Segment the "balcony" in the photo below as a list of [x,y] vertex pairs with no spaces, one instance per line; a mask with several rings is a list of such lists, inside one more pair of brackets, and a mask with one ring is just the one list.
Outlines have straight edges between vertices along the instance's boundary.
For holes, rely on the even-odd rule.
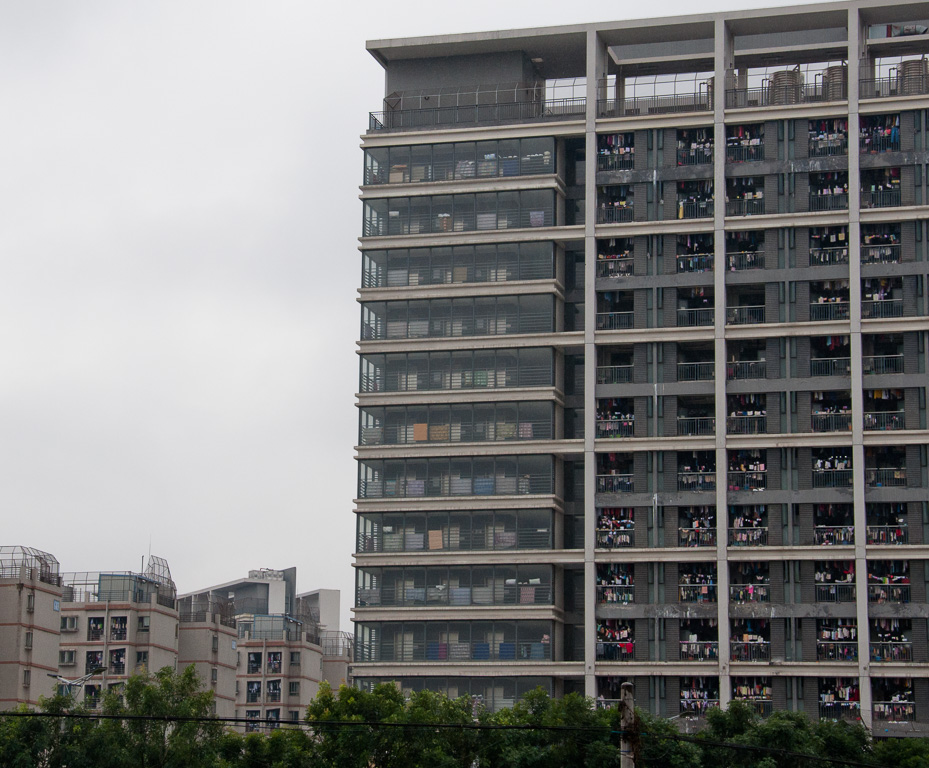
[[850,376],[850,358],[814,358],[810,360],[810,375],[815,377],[820,376]]
[[898,374],[904,372],[904,360],[903,355],[882,355],[880,356],[866,356],[862,358],[863,369],[863,373],[867,375],[875,375]]
[[634,525],[630,522],[627,527],[621,528],[597,528],[596,533],[597,538],[596,543],[597,548],[614,548],[631,547],[635,544],[634,529]]
[[680,641],[680,660],[685,661],[718,661],[718,641]]
[[634,417],[630,416],[622,419],[606,420],[598,420],[596,423],[596,438],[611,438],[632,437],[634,434]]
[[678,528],[678,547],[706,547],[715,546],[716,542],[716,533],[714,529],[708,528]]
[[847,247],[828,247],[824,248],[810,248],[810,262],[811,266],[826,266],[847,265],[849,262],[849,252]]
[[910,584],[891,584],[868,584],[868,602],[877,604],[892,603],[897,603],[901,604],[910,602]]
[[869,657],[871,661],[880,663],[887,662],[910,663],[913,661],[912,642],[873,642],[869,644]]
[[904,421],[904,413],[902,410],[891,412],[872,412],[864,414],[864,421],[863,425],[865,430],[879,431],[888,430],[901,430],[905,428]]
[[635,491],[634,474],[623,474],[597,475],[597,493],[632,493]]
[[[450,587],[442,584],[433,586],[406,586],[371,588],[359,588],[357,595],[357,605],[362,606],[402,607],[435,606],[532,605],[552,605],[552,590],[550,585],[505,584],[498,582],[485,585]],[[269,673],[280,674],[279,669],[268,669]]]
[[710,436],[715,434],[715,417],[689,417],[685,416],[677,418],[677,435],[682,436]]
[[727,379],[732,380],[762,379],[766,378],[767,366],[765,360],[754,360],[752,361],[740,361],[727,363]]
[[765,268],[765,256],[764,251],[745,251],[743,252],[737,252],[727,253],[727,266],[730,271],[741,271]]
[[105,633],[103,628],[96,629],[92,628],[88,630],[87,637],[88,641],[99,641],[103,639]]
[[620,205],[611,205],[601,204],[597,211],[597,224],[613,224],[628,223],[633,221],[633,205],[631,201]]
[[862,319],[873,319],[898,318],[903,316],[903,299],[885,299],[876,301],[861,301]]
[[820,583],[815,585],[815,598],[817,603],[842,603],[855,602],[856,598],[856,585],[853,583],[830,583],[828,584]]
[[751,528],[745,527],[729,528],[729,546],[766,546],[768,541],[768,527]]
[[681,254],[677,255],[677,271],[679,274],[688,273],[695,273],[712,272],[714,264],[714,255],[711,253],[707,254]]
[[109,674],[116,675],[124,675],[126,670],[126,666],[124,662],[118,662],[116,663],[111,663],[109,666]]
[[120,629],[112,629],[110,635],[110,640],[118,642],[125,642],[127,638],[127,631],[124,627]]
[[750,602],[769,602],[770,598],[770,584],[730,584],[729,591],[730,601],[743,603]]
[[900,244],[866,245],[861,245],[861,264],[880,264],[899,263],[900,259]]
[[851,412],[841,412],[835,413],[829,412],[811,413],[811,430],[815,433],[849,431],[851,427],[852,416]]
[[819,716],[821,720],[837,720],[856,722],[860,720],[860,702],[856,701],[835,701],[831,702],[821,702],[819,705]]
[[709,362],[679,362],[677,366],[677,380],[680,382],[705,381],[712,381],[715,377],[715,364],[711,361]]
[[601,384],[605,385],[612,384],[630,383],[632,381],[634,365],[621,365],[619,366],[597,366],[597,384]]
[[730,641],[730,660],[737,662],[766,662],[770,661],[770,642],[762,641],[750,642]]
[[765,413],[760,415],[733,416],[727,417],[727,433],[731,435],[750,435],[765,434],[767,425]]
[[906,468],[902,467],[894,468],[884,467],[886,468],[865,468],[865,484],[869,487],[902,487],[907,485],[907,477]]
[[825,138],[809,139],[808,152],[809,157],[821,157],[844,156],[847,154],[848,148],[847,136],[842,135],[829,138]]
[[697,146],[696,147],[679,149],[677,151],[677,166],[683,166],[710,164],[713,162],[713,146]]
[[634,273],[634,258],[616,258],[614,259],[599,259],[596,263],[596,276],[599,278],[615,278],[632,276]]
[[857,642],[841,642],[817,641],[817,661],[857,662],[858,658],[858,646]]
[[906,524],[901,525],[881,526],[867,526],[867,543],[870,545],[887,545],[908,544],[908,528]]
[[598,604],[619,604],[626,605],[634,602],[634,585],[598,585],[596,588],[596,598]]
[[421,213],[394,210],[379,216],[367,215],[363,224],[363,236],[373,237],[496,230],[546,227],[554,225],[553,210],[550,206],[540,206],[532,209],[500,208],[494,211],[476,213],[472,210],[449,212],[445,211]]
[[767,471],[729,471],[727,475],[727,486],[729,491],[762,491],[766,489]]
[[679,585],[679,601],[683,603],[700,603],[717,602],[717,586],[714,584],[693,584],[685,583]]
[[730,325],[759,324],[765,322],[765,305],[759,306],[743,306],[727,308],[726,322]]
[[679,472],[677,485],[680,492],[711,492],[716,490],[716,476],[715,472]]
[[711,198],[707,200],[678,200],[678,219],[687,219],[710,218],[714,215],[714,202]]
[[853,545],[855,540],[854,531],[854,526],[815,526],[813,534],[814,545],[834,546]]
[[750,88],[730,89],[725,92],[726,108],[731,109],[818,103],[828,101],[843,100],[847,98],[847,84],[838,82],[830,83],[828,88],[822,81],[805,83],[771,84]]
[[850,488],[852,484],[853,469],[841,468],[843,469],[812,469],[812,486],[815,488]]
[[600,331],[609,330],[627,330],[633,328],[634,320],[634,312],[629,311],[627,312],[598,312],[596,318],[597,325],[596,330]]
[[452,642],[409,642],[398,640],[356,644],[356,661],[363,662],[391,661],[406,662],[418,661],[439,662],[445,665],[449,662],[524,661],[542,661],[551,659],[551,643],[541,641]]
[[758,143],[752,144],[731,145],[727,146],[726,153],[726,161],[734,163],[764,161],[764,143],[760,139]]
[[911,702],[896,701],[886,702],[882,702],[874,701],[872,708],[872,717],[875,722],[911,722],[916,720],[915,704]]
[[699,308],[691,309],[685,308],[677,310],[677,327],[684,327],[711,326],[714,324],[714,308]]
[[634,166],[634,148],[624,147],[618,148],[620,151],[608,154],[600,154],[597,159],[597,170],[605,172],[632,170]]
[[273,691],[269,690],[266,695],[266,703],[276,703],[281,701],[281,690],[275,690]]
[[[614,98],[597,100],[598,117],[618,117],[648,115],[688,113],[712,110],[711,99],[705,89],[694,93],[680,93],[664,95],[631,96],[621,100]],[[607,86],[607,81],[603,80],[600,85]]]
[[602,641],[598,639],[596,644],[597,660],[602,661],[632,661],[634,658],[634,642],[610,641]]
[[810,321],[847,321],[849,318],[849,301],[831,301],[829,302],[811,302],[810,307]]
[[813,212],[848,210],[848,194],[844,193],[834,194],[811,194],[809,200],[809,210]]
[[867,209],[891,207],[901,206],[901,190],[897,188],[874,191],[862,192],[860,202],[862,209]]
[[899,130],[892,133],[864,132],[860,135],[859,145],[861,153],[870,153],[895,152],[900,151]]
[[743,199],[728,200],[726,203],[726,216],[746,216],[761,215],[765,213],[763,198],[747,198]]

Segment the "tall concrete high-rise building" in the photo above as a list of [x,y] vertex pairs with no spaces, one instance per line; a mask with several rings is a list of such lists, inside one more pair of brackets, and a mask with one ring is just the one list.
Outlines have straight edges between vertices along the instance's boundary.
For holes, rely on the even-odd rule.
[[623,680],[635,682],[637,703],[665,717],[701,717],[708,707],[742,698],[763,712],[794,708],[822,718],[859,718],[887,733],[925,732],[929,719],[926,365],[929,180],[929,3],[867,1],[427,38],[371,41],[367,49],[385,69],[385,99],[362,138],[364,152],[354,678],[362,686],[385,680],[477,697],[490,707],[508,705],[533,687],[614,699]]

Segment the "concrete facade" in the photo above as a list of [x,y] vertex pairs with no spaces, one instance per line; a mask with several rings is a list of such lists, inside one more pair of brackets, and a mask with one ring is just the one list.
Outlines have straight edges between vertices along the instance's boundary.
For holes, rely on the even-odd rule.
[[760,710],[798,709],[817,717],[859,719],[887,733],[919,733],[929,728],[926,363],[929,124],[929,2],[854,2],[601,24],[369,42],[368,50],[385,68],[385,99],[362,138],[364,154],[362,259],[354,676],[360,685],[396,679],[404,689],[437,688],[503,707],[539,684],[555,694],[576,690],[609,703],[625,681],[635,682],[637,703],[667,717],[701,718],[708,708],[740,697]]

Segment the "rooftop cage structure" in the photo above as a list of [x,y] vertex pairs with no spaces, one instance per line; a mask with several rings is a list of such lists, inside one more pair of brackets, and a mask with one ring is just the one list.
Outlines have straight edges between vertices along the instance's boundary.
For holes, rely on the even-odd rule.
[[60,585],[59,563],[53,555],[35,548],[13,545],[0,547],[0,578],[36,579],[42,582],[54,585]]
[[151,556],[145,574],[128,571],[90,572],[66,572],[61,575],[61,580],[64,587],[62,599],[66,602],[130,602],[144,604],[154,602],[165,607],[175,608],[177,592],[166,559]]
[[205,592],[186,596],[178,600],[179,620],[183,622],[211,622],[215,619],[220,625],[236,628],[236,621],[233,601],[211,592]]

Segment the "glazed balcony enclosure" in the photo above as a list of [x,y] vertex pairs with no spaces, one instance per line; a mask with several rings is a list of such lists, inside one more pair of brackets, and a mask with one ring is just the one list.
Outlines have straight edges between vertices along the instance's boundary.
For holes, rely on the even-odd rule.
[[383,513],[366,513],[358,516],[358,553],[433,551],[491,551],[551,549],[553,545],[553,511],[549,509],[527,509],[523,510],[491,510],[451,512],[446,511]]

